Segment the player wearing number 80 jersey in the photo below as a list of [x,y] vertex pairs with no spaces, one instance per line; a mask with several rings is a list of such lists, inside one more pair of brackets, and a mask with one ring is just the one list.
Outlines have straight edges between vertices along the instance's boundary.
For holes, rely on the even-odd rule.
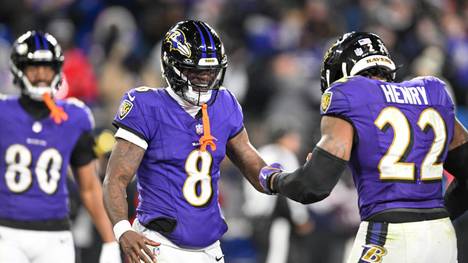
[[[72,156],[75,145],[83,133],[89,133],[92,128],[92,116],[84,104],[76,100],[56,101],[57,105],[62,107],[70,119],[58,126],[51,118],[46,118],[37,120],[31,117],[22,107],[17,97],[9,97],[0,100],[0,108],[4,109],[0,117],[0,121],[4,124],[0,130],[0,156],[3,156],[0,163],[0,174],[4,175],[4,179],[0,181],[0,224],[2,219],[7,219],[23,221],[36,221],[56,219],[67,219],[69,210],[68,205],[68,192],[66,186],[67,167]],[[54,226],[59,227],[60,223]]]
[[55,100],[54,96],[60,86],[63,56],[59,45],[54,37],[46,33],[30,31],[19,37],[12,47],[11,68],[15,82],[21,89],[21,96],[1,97],[0,132],[0,262],[32,263],[69,263],[75,261],[74,248],[68,217],[69,209],[68,194],[66,181],[69,167],[73,169],[83,203],[93,219],[105,243],[102,248],[100,263],[121,262],[119,248],[113,237],[110,222],[104,210],[100,183],[95,171],[92,130],[94,122],[91,112],[83,103],[75,99]]

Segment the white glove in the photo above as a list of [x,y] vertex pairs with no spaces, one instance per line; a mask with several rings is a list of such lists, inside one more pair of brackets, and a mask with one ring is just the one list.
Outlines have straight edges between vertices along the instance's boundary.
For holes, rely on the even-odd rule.
[[99,263],[122,263],[121,258],[119,244],[118,242],[114,241],[115,242],[111,242],[103,243],[100,255]]

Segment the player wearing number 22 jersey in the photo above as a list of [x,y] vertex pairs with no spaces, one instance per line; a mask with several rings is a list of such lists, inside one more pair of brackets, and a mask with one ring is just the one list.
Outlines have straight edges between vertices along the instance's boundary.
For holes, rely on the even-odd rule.
[[323,95],[330,104],[321,110],[323,115],[340,117],[350,121],[353,125],[356,133],[357,143],[350,160],[350,166],[359,195],[359,206],[362,220],[387,209],[400,208],[443,208],[442,181],[443,168],[442,164],[447,152],[447,143],[452,140],[454,123],[454,105],[442,82],[435,77],[423,77],[400,83],[391,83],[359,76],[355,76],[333,84]]
[[[262,168],[264,175],[272,178],[272,190],[304,203],[315,202],[327,197],[347,164],[352,171],[359,198],[359,208],[362,221],[348,260],[349,263],[364,262],[421,262],[434,263],[457,262],[456,236],[449,217],[452,205],[445,207],[442,180],[444,168],[455,175],[461,183],[452,199],[455,207],[463,201],[464,187],[467,178],[466,155],[468,133],[455,117],[453,102],[442,81],[434,77],[419,77],[408,81],[394,82],[396,67],[381,39],[375,34],[364,32],[352,32],[345,34],[332,45],[325,55],[321,73],[322,100],[321,105],[321,138],[305,165],[292,173],[281,172],[274,174]],[[464,210],[463,205],[455,209]]]

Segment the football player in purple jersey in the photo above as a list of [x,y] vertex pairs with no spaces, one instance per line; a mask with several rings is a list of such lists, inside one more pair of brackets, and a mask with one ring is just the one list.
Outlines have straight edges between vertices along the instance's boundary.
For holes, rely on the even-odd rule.
[[60,46],[51,34],[34,31],[28,31],[17,39],[12,48],[11,57],[11,68],[15,82],[21,89],[21,96],[0,97],[0,107],[3,111],[0,115],[0,176],[0,262],[31,263],[75,262],[75,250],[68,217],[69,208],[67,184],[68,168],[73,168],[82,201],[92,218],[104,242],[100,263],[121,262],[119,247],[113,236],[111,223],[105,212],[102,199],[102,189],[96,173],[95,156],[93,149],[94,142],[91,132],[95,123],[90,110],[81,102],[75,99],[61,100],[54,99],[62,78],[62,66],[64,58]]
[[[317,202],[327,197],[337,182],[346,165],[350,166],[359,196],[359,207],[362,221],[348,262],[457,262],[457,246],[455,233],[449,215],[455,217],[466,209],[467,184],[468,134],[466,128],[455,118],[455,107],[443,81],[431,76],[421,77],[402,82],[394,82],[396,68],[382,40],[375,34],[363,32],[351,32],[344,35],[332,45],[325,55],[321,73],[322,100],[321,105],[321,138],[305,165],[292,173],[286,173],[269,166],[261,170],[260,177],[264,188],[304,203]],[[442,184],[442,178],[444,168],[457,177],[458,185],[447,193],[445,205]]]
[[[118,129],[115,135],[117,142],[111,154],[104,183],[104,196],[106,208],[114,225],[114,232],[124,252],[131,262],[156,262],[167,263],[190,262],[194,263],[225,262],[219,241],[227,228],[218,200],[218,184],[220,176],[220,165],[226,154],[257,190],[263,191],[258,179],[259,170],[266,165],[249,141],[248,135],[243,125],[243,115],[239,103],[230,91],[221,86],[228,63],[223,44],[214,30],[204,22],[191,20],[177,23],[166,34],[162,42],[161,63],[168,87],[158,89],[141,87],[130,90],[124,96],[113,123]],[[138,182],[139,202],[137,209],[137,218],[131,226],[128,220],[128,212],[125,189],[136,173]]]

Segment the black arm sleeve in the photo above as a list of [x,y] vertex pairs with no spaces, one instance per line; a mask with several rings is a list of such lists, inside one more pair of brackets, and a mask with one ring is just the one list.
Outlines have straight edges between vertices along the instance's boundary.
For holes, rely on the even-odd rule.
[[468,159],[468,143],[464,143],[464,144],[448,152],[448,155],[444,164],[444,168],[449,172],[456,178],[447,190],[444,197],[445,201],[445,205],[447,209],[450,214],[451,219],[455,219],[459,216],[463,214],[468,208],[468,168],[466,167],[466,163]]
[[468,208],[468,185],[467,180],[461,180],[455,179],[449,186],[444,197],[445,206],[450,215],[450,218],[453,220],[462,215]]
[[273,190],[277,191],[278,193],[298,202],[305,204],[313,203],[322,200],[328,196],[338,181],[348,162],[342,159],[341,159],[318,147],[315,147],[312,153],[312,158],[304,165],[291,173],[280,173],[274,178],[273,185]]
[[86,165],[96,158],[96,155],[93,148],[94,148],[95,143],[94,138],[90,132],[84,132],[80,137],[75,145],[70,159],[70,163],[73,168],[75,168]]
[[452,175],[458,179],[468,179],[468,167],[466,164],[468,160],[468,142],[467,142],[457,147],[448,152],[447,157],[444,163],[444,169],[451,173]]

